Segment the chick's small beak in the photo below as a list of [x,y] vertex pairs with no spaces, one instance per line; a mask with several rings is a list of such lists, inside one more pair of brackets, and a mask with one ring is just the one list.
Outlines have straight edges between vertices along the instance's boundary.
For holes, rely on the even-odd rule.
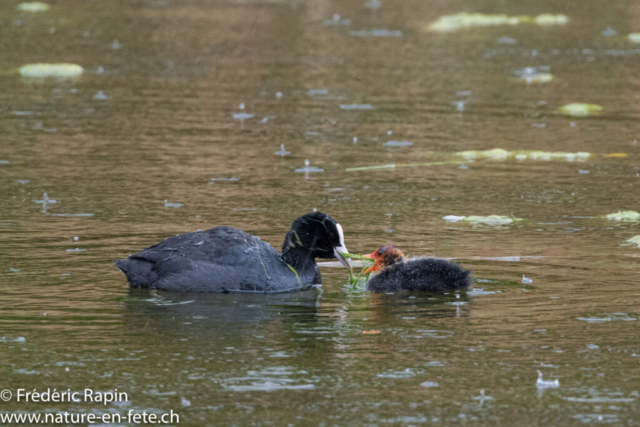
[[351,263],[349,258],[345,259],[339,254],[342,253],[349,253],[346,247],[347,246],[342,245],[333,248],[334,255],[337,260],[345,267],[351,270]]
[[379,259],[380,255],[379,255],[377,250],[371,253],[372,254],[365,255],[362,257],[369,258],[375,260]]

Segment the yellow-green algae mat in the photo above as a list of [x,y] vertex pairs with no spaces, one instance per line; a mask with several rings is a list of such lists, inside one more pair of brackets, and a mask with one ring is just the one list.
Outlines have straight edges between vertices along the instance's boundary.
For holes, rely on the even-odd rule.
[[618,211],[620,212],[608,214],[600,217],[601,218],[605,218],[609,220],[613,220],[627,222],[633,222],[640,221],[640,213],[633,211]]
[[24,77],[41,78],[49,77],[66,78],[79,76],[85,71],[80,65],[65,63],[50,64],[44,63],[38,63],[36,64],[28,64],[21,67],[17,71]]
[[[552,152],[529,150],[522,150],[510,151],[499,148],[495,148],[490,150],[470,150],[452,153],[431,152],[425,153],[431,156],[438,156],[447,158],[462,159],[460,160],[450,160],[422,163],[398,164],[391,164],[368,166],[345,168],[348,172],[371,170],[393,170],[397,168],[439,166],[439,165],[464,164],[470,163],[476,160],[502,160],[509,159],[543,161],[565,161],[569,162],[580,161],[585,161],[594,155],[588,152]],[[627,153],[610,153],[601,156],[610,158],[622,158],[627,157]]]
[[449,165],[453,164],[458,165],[469,163],[466,161],[442,161],[440,162],[414,163],[408,164],[390,164],[369,166],[349,168],[346,168],[346,171],[353,171],[374,170],[378,169],[383,170],[387,170],[406,167],[423,167],[428,166]]
[[356,275],[350,267],[348,271],[349,275],[349,282],[353,289],[359,286],[363,286],[367,283],[370,273],[365,273],[365,269],[366,270],[374,264],[374,260],[365,256],[361,255],[345,253],[339,252],[340,255],[345,258],[354,259],[362,262],[361,271]]
[[542,14],[534,17],[525,15],[517,16],[509,16],[504,14],[463,13],[458,13],[458,14],[442,16],[436,21],[427,25],[426,29],[430,31],[441,32],[452,32],[463,28],[476,27],[499,26],[513,26],[525,23],[543,26],[560,25],[565,25],[568,21],[568,17],[564,15]]
[[45,3],[39,2],[24,2],[19,4],[18,4],[16,8],[21,11],[32,12],[42,12],[46,11],[50,9],[50,5]]
[[628,35],[628,40],[633,43],[640,43],[640,33],[632,33]]
[[587,116],[600,114],[603,110],[602,106],[596,104],[580,103],[570,103],[558,108],[558,111],[565,115],[574,116]]
[[639,248],[640,246],[640,235],[636,236],[635,236],[627,240],[627,243],[632,244],[637,244]]
[[469,160],[480,159],[490,159],[499,160],[512,158],[519,160],[530,160],[549,161],[553,160],[578,161],[586,161],[592,154],[588,152],[578,152],[574,153],[564,152],[551,152],[528,150],[509,151],[504,149],[496,148],[489,150],[469,150],[455,153],[455,155]]
[[443,217],[446,221],[451,222],[456,222],[460,221],[476,225],[483,225],[494,226],[509,225],[523,220],[522,218],[518,218],[499,215],[495,215],[483,216],[457,216],[451,215]]
[[537,74],[525,75],[521,76],[514,80],[518,82],[523,82],[528,84],[547,83],[554,79],[553,75],[549,73],[535,73]]

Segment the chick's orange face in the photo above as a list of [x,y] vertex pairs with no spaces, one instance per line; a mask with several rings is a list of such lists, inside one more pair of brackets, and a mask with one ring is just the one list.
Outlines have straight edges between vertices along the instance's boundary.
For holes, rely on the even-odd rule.
[[375,260],[374,265],[366,270],[365,269],[365,273],[377,272],[396,263],[398,261],[404,258],[404,254],[398,249],[392,245],[386,245],[379,248],[375,251],[369,255],[365,255],[365,257]]

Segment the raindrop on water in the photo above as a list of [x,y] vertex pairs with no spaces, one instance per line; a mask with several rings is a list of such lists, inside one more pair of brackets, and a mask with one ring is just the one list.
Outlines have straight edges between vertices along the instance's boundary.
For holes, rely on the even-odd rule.
[[290,151],[286,151],[284,143],[280,145],[280,150],[275,152],[274,154],[283,157],[290,154]]
[[94,98],[92,99],[97,100],[104,100],[108,99],[108,95],[107,97],[102,91],[100,91],[92,97]]
[[536,382],[536,387],[539,389],[553,388],[557,388],[561,385],[560,384],[558,379],[552,380],[545,380],[544,381],[542,372],[538,370],[538,378]]

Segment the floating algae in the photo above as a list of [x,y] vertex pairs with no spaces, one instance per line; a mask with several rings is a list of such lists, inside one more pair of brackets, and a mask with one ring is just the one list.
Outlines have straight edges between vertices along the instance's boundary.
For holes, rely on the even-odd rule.
[[360,272],[356,275],[350,267],[348,271],[349,277],[349,282],[353,289],[361,286],[363,287],[367,283],[370,273],[365,271],[374,264],[374,260],[365,256],[354,254],[345,253],[339,252],[342,257],[348,260],[350,266],[352,264],[352,260],[356,260],[362,263]]
[[527,67],[514,71],[514,74],[518,77],[518,81],[528,83],[526,84],[539,83],[545,83],[553,80],[553,75],[549,73],[550,68],[547,66],[542,66],[540,67]]
[[584,161],[588,159],[591,155],[590,153],[586,152],[569,153],[563,152],[553,152],[533,151],[528,152],[521,152],[515,155],[518,160],[524,160],[526,159],[548,161],[551,160],[565,160],[570,162],[575,161]]
[[534,23],[541,26],[556,25],[565,25],[568,21],[568,17],[564,15],[560,14],[541,14],[534,19]]
[[527,84],[538,83],[545,83],[549,82],[553,80],[553,75],[549,73],[536,73],[538,74],[534,74],[520,77],[520,81],[526,82]]
[[627,240],[628,243],[631,244],[637,244],[639,248],[640,246],[640,235],[636,236],[635,236]]
[[628,40],[633,43],[640,43],[640,33],[632,33],[628,35]]
[[558,109],[561,113],[572,116],[584,116],[595,115],[601,113],[604,107],[595,104],[579,103],[572,103],[563,106]]
[[[459,13],[454,15],[446,15],[441,17],[436,21],[428,25],[427,29],[433,31],[444,32],[455,31],[462,28],[473,27],[491,26],[512,25],[519,25],[524,17],[512,16],[511,17],[505,14],[489,15],[478,13]],[[531,18],[527,17],[530,23]]]
[[376,170],[384,169],[387,170],[393,170],[397,168],[416,167],[423,167],[454,164],[458,165],[468,163],[468,161],[444,161],[440,162],[419,163],[405,164],[390,164],[369,166],[349,168],[344,169],[349,172],[355,171]]
[[[522,221],[522,218],[513,218],[508,216],[500,215],[479,216],[475,215],[467,216],[457,217],[455,218],[461,218],[460,221],[467,222],[470,224],[479,225],[487,225],[491,226],[502,225],[508,225],[512,224],[517,221]],[[449,215],[448,217],[444,217],[444,219],[450,222],[455,222],[457,221],[452,221],[453,215]]]
[[[357,167],[347,168],[346,171],[383,170],[393,170],[397,168],[416,167],[423,167],[454,164],[463,165],[474,161],[483,159],[498,160],[512,159],[521,160],[548,161],[561,160],[570,162],[577,161],[584,161],[590,158],[593,154],[586,152],[578,152],[574,153],[564,152],[552,152],[525,150],[513,151],[508,151],[504,149],[496,148],[489,150],[470,150],[453,153],[443,153],[431,152],[430,155],[448,158],[463,158],[459,160],[451,160],[423,163],[397,164],[391,164]],[[626,157],[625,153],[604,154],[605,157]]]
[[24,2],[19,4],[18,3],[17,9],[21,11],[30,12],[42,12],[46,11],[50,9],[50,7],[48,4],[40,2]]
[[68,78],[80,76],[84,71],[82,67],[78,65],[65,63],[53,64],[37,63],[39,64],[28,64],[21,67],[18,70],[21,76],[25,77],[38,78],[54,77],[61,78]]
[[506,159],[509,155],[509,151],[502,149],[496,148],[494,149],[481,151],[473,150],[469,150],[455,153],[460,156],[466,159],[488,158],[493,159]]
[[384,164],[386,165],[382,165],[366,166],[362,167],[346,168],[345,170],[350,172],[353,171],[375,170],[384,169],[394,169],[396,168],[396,164]]
[[633,211],[619,211],[619,212],[606,215],[604,217],[609,220],[612,220],[628,222],[640,221],[640,213]]
[[438,32],[449,32],[456,31],[463,28],[476,27],[499,26],[504,26],[509,25],[513,26],[525,23],[529,23],[542,26],[559,25],[563,25],[568,22],[568,18],[564,15],[560,15],[544,14],[534,17],[524,15],[518,16],[509,16],[505,14],[493,14],[493,15],[478,13],[463,13],[452,15],[441,16],[437,21],[429,24],[425,29]]
[[464,216],[449,215],[442,218],[443,219],[449,222],[455,222],[460,221],[465,219],[465,216]]
[[503,160],[509,158],[514,158],[518,160],[528,160],[548,161],[552,160],[579,161],[587,160],[591,155],[591,153],[585,152],[570,153],[566,152],[555,152],[533,151],[525,150],[513,151],[509,151],[502,149],[496,148],[489,150],[470,150],[455,153],[456,155],[470,160],[479,159],[486,159]]

